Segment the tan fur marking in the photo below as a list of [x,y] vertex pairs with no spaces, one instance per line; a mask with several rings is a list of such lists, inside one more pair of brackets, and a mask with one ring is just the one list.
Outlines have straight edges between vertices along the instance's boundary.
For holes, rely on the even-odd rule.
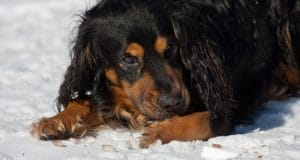
[[119,84],[119,80],[117,74],[115,70],[111,68],[111,69],[106,70],[105,73],[107,80],[109,80],[112,84],[117,86]]
[[91,50],[89,44],[87,48],[85,48],[84,53],[84,59],[85,63],[91,64],[92,62],[92,55]]
[[141,128],[146,122],[146,117],[141,114],[140,112],[131,101],[127,95],[123,90],[123,89],[116,87],[112,87],[111,91],[112,91],[114,98],[115,106],[114,110],[114,114],[120,117],[127,119],[129,123],[129,127],[136,130]]
[[155,43],[155,47],[154,45],[156,51],[159,55],[163,56],[165,50],[167,46],[167,39],[163,37],[159,36],[156,41]]
[[126,81],[121,81],[122,85],[124,90],[128,96],[136,98],[140,98],[144,93],[149,91],[150,88],[153,88],[154,82],[153,77],[152,79],[151,75],[146,72],[145,72],[141,78],[133,84],[130,84]]
[[175,69],[169,65],[167,63],[165,66],[166,71],[171,78],[173,78],[173,89],[177,90],[183,85],[182,83],[184,82],[180,82],[179,79],[183,79],[181,78],[182,76],[181,71],[179,69]]
[[288,83],[288,86],[293,88],[300,89],[300,71],[290,66],[283,64],[281,64],[280,67],[280,71],[281,77],[284,81]]
[[144,48],[139,44],[134,42],[134,43],[129,44],[126,50],[126,52],[133,56],[141,58],[144,57]]
[[[154,81],[152,77],[149,73],[145,72],[141,78],[136,82],[134,84],[130,84],[126,81],[121,81],[124,90],[129,97],[136,100],[137,105],[139,105],[139,109],[146,117],[151,118],[160,119],[160,118],[165,111],[160,108],[157,104],[157,99],[159,95],[158,91],[154,89]],[[140,99],[144,99],[141,102]]]
[[206,111],[208,112],[199,112],[189,115],[181,117],[176,116],[176,117],[171,118],[161,122],[156,123],[147,128],[142,138],[140,143],[140,147],[144,148],[148,148],[147,147],[158,139],[160,139],[163,143],[167,143],[171,141],[172,140],[187,141],[196,140],[206,140],[214,135],[213,134],[211,127],[210,129],[210,112]]
[[50,118],[43,118],[37,123],[33,124],[32,135],[38,139],[46,140],[51,139],[61,139],[73,137],[75,138],[79,138],[86,135],[87,131],[91,131],[101,125],[105,123],[102,118],[98,113],[94,107],[90,105],[88,101],[82,101],[80,102],[70,102],[66,109],[55,116]]

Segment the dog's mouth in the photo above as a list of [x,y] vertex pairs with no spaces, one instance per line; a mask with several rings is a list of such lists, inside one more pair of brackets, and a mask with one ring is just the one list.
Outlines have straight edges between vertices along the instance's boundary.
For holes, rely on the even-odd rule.
[[173,111],[167,111],[158,106],[144,106],[140,108],[141,112],[150,120],[163,120],[169,118],[173,116],[177,115],[179,114]]
[[188,107],[190,102],[190,98],[188,95],[188,93],[183,93],[184,96],[181,101],[177,101],[172,105],[166,105],[162,106],[157,103],[154,103],[158,101],[153,102],[153,99],[146,100],[144,101],[139,105],[137,105],[140,112],[150,120],[162,120],[178,115],[182,115],[186,111]]

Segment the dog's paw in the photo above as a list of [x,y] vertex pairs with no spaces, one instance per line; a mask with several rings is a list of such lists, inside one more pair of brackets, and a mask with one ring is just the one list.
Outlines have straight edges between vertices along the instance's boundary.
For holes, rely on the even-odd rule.
[[140,148],[148,148],[149,146],[150,145],[154,143],[159,137],[158,135],[159,133],[159,128],[157,128],[149,126],[144,132],[142,135],[142,137],[140,137],[140,145],[139,143]]
[[168,143],[171,139],[172,141],[172,129],[170,130],[168,129],[172,128],[172,123],[168,120],[166,120],[162,122],[156,122],[152,124],[144,130],[144,132],[140,139],[140,148],[147,148],[157,140],[161,140],[163,144]]
[[135,118],[133,118],[129,119],[129,127],[134,130],[139,130],[148,125],[149,124],[146,117],[144,115],[140,114]]
[[43,118],[39,121],[33,124],[31,134],[36,138],[42,140],[48,140],[65,139],[73,137],[74,138],[79,138],[85,135],[85,134],[87,130],[86,126],[84,125],[82,121],[79,117],[61,116],[60,117],[59,115],[51,118]]
[[142,148],[146,148],[157,140],[159,139],[161,140],[163,144],[167,143],[173,140],[183,141],[200,140],[206,140],[214,135],[210,126],[210,112],[198,112],[193,114],[181,117],[176,116],[161,122],[157,122],[153,124],[146,128],[144,133],[140,141],[140,147]]

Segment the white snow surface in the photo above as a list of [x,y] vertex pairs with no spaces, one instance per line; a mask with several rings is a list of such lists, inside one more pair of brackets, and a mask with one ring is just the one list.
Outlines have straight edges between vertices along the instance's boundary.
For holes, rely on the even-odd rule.
[[156,144],[147,149],[138,149],[138,139],[141,133],[135,133],[125,129],[109,130],[102,131],[95,137],[89,137],[79,140],[70,139],[60,142],[66,147],[59,147],[48,141],[39,141],[30,136],[30,125],[42,117],[56,114],[53,103],[66,68],[69,63],[70,38],[74,35],[73,29],[78,23],[79,18],[74,15],[82,12],[97,2],[93,1],[81,0],[0,0],[0,110],[0,160],[63,160],[92,160],[96,159],[107,160],[175,160],[224,159],[245,159],[295,160],[300,159],[300,107],[300,99],[292,98],[288,100],[279,102],[274,101],[267,103],[265,109],[258,115],[254,124],[237,126],[234,135],[213,138],[205,142],[201,141],[185,142],[173,141],[167,145]]

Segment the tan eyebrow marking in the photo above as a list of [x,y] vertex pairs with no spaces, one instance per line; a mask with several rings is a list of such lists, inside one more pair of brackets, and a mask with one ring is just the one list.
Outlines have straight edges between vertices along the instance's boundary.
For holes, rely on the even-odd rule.
[[165,50],[167,46],[167,39],[165,37],[159,36],[158,36],[157,40],[156,38],[155,46],[154,46],[157,53],[161,56],[163,56]]
[[110,81],[110,83],[117,86],[119,84],[119,80],[116,72],[114,69],[110,68],[111,69],[107,69],[105,72],[105,74],[106,78]]
[[129,44],[126,50],[126,52],[133,56],[140,57],[144,57],[144,48],[139,44],[135,42],[130,44]]

